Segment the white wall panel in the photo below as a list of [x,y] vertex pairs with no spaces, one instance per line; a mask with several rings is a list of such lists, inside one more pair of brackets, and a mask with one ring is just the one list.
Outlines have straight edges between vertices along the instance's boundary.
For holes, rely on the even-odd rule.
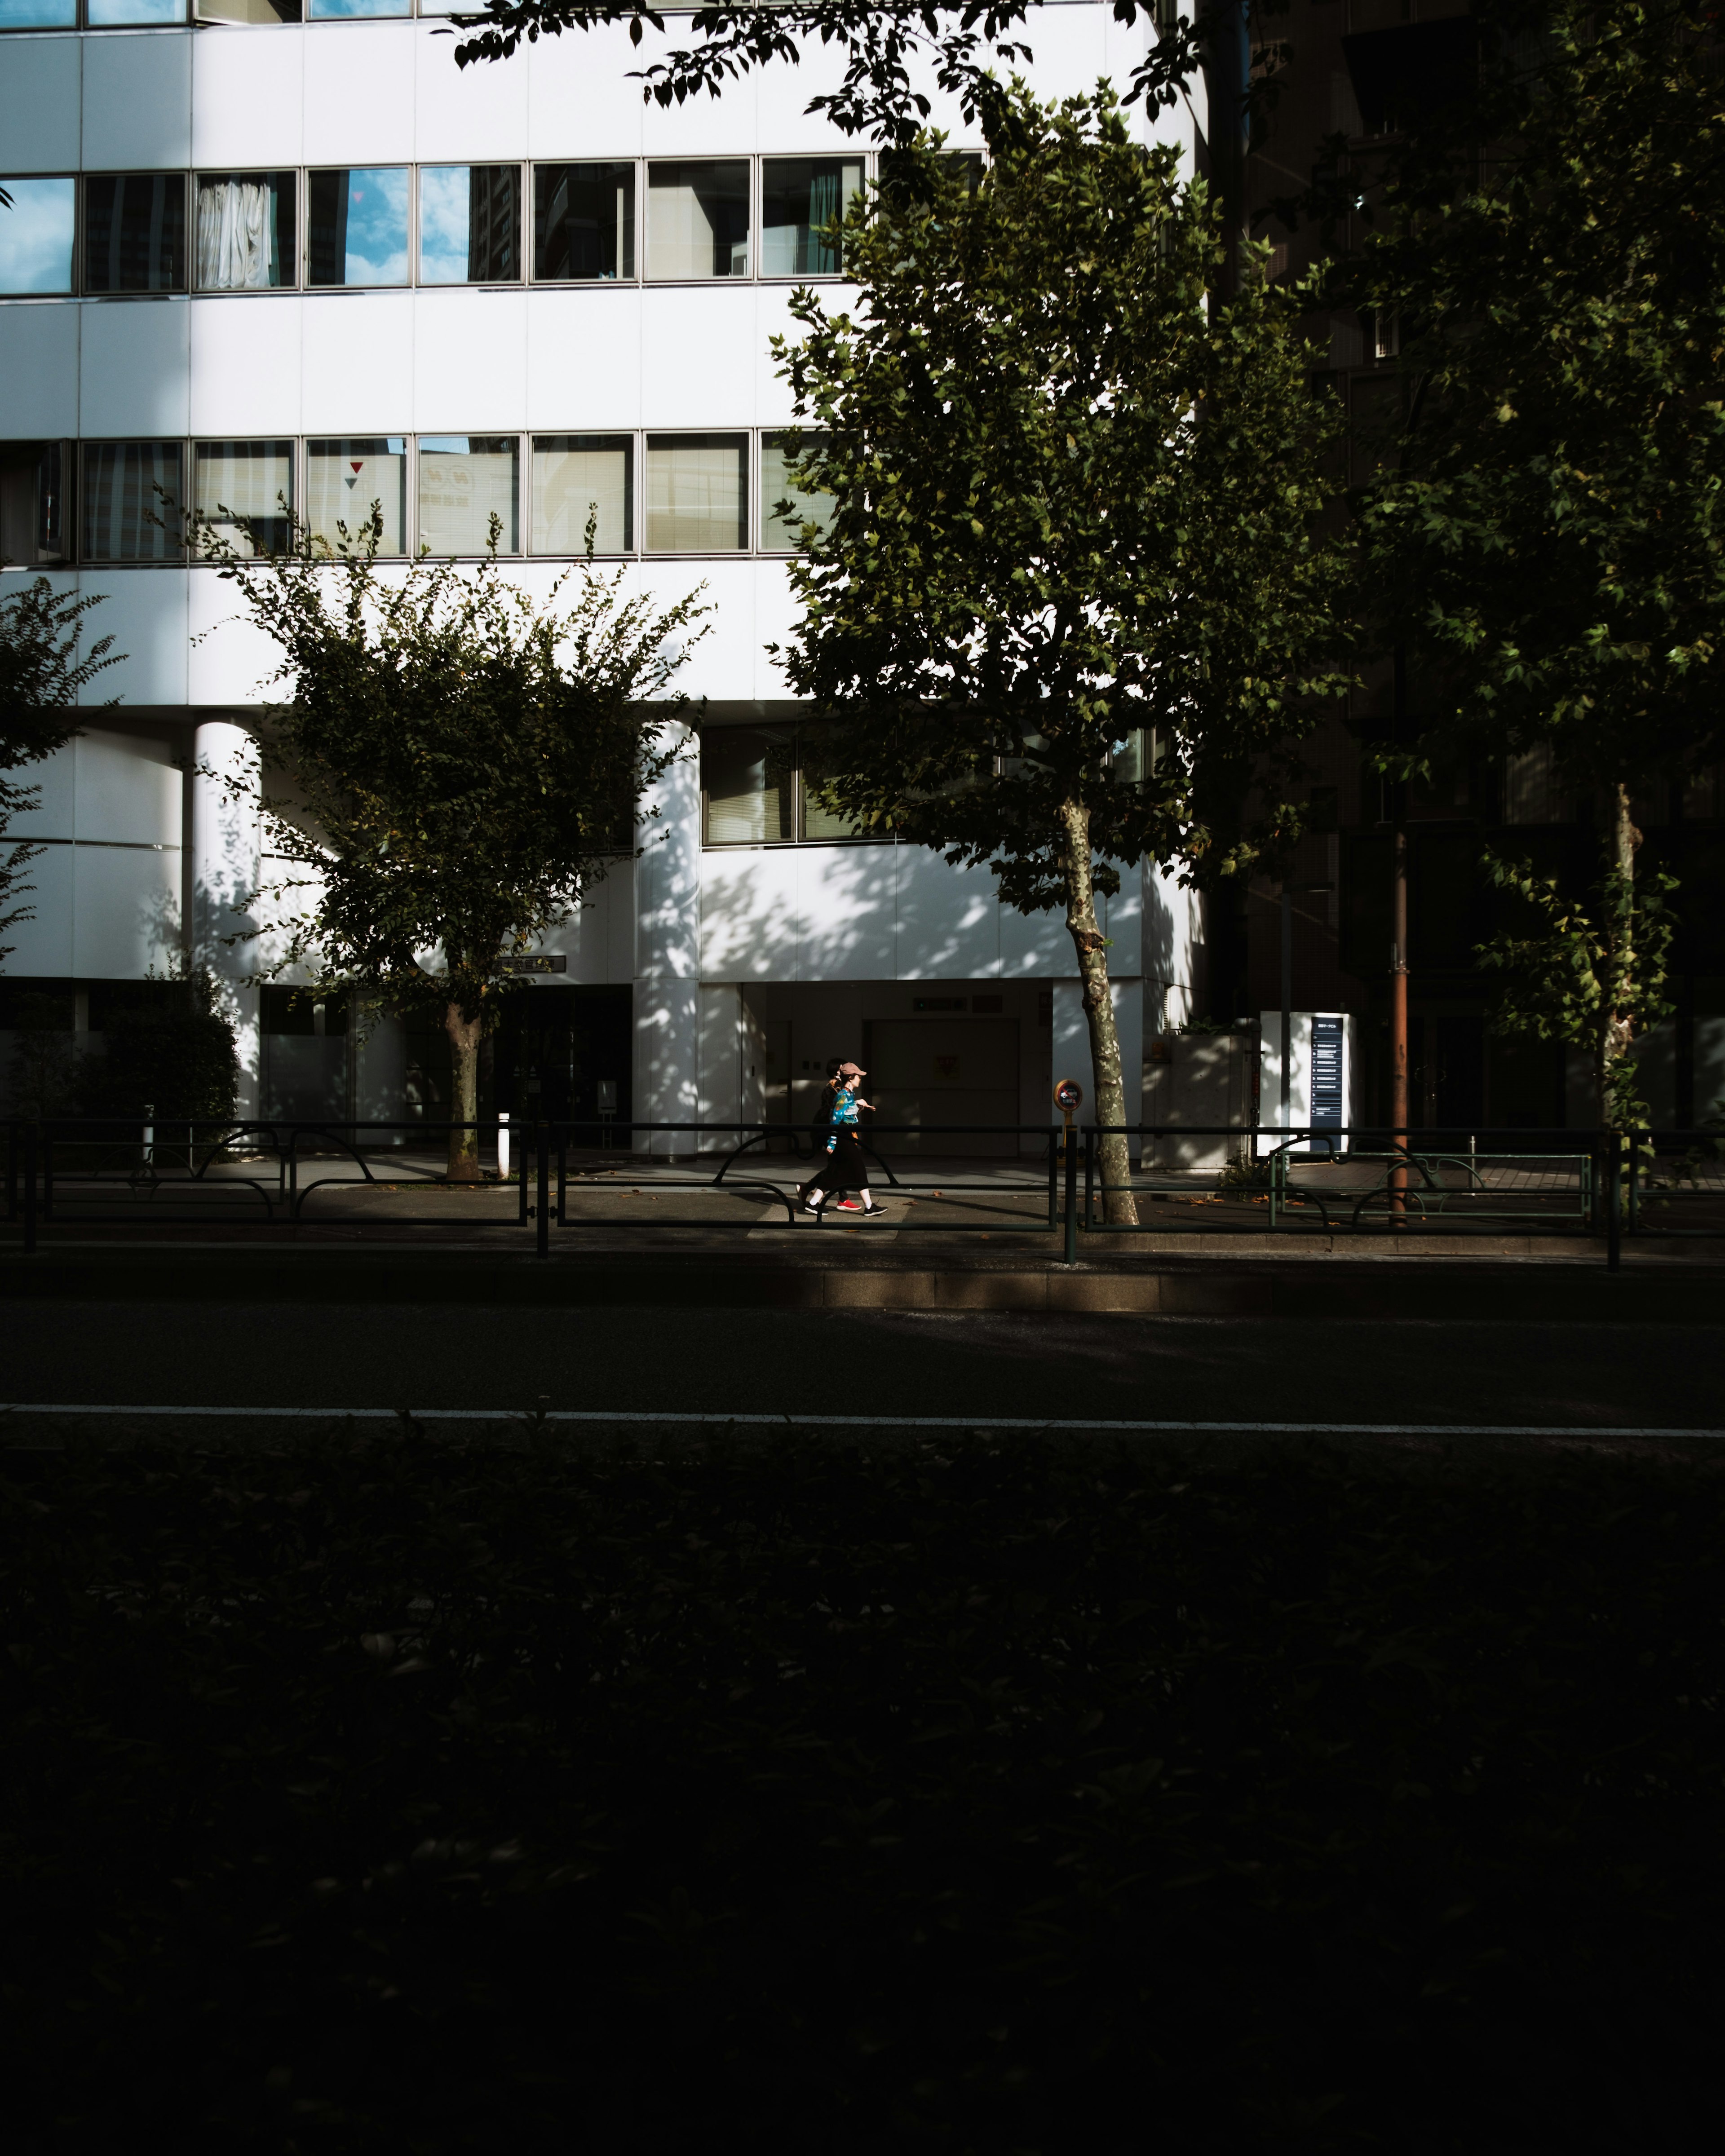
[[421,23],[413,40],[416,157],[422,162],[466,162],[514,160],[524,155],[527,133],[529,79],[536,49],[526,46],[511,59],[458,69],[454,56],[459,36],[439,36],[431,23]]
[[312,26],[305,36],[305,153],[308,164],[367,166],[411,162],[415,155],[413,44],[422,27],[411,20],[396,23],[348,23]]
[[[794,424],[793,401],[790,383],[780,376],[772,352],[771,339],[778,334],[795,346],[807,336],[803,326],[792,317],[789,308],[790,287],[772,285],[757,288],[756,350],[757,354],[756,413],[758,424],[779,426]],[[824,285],[818,289],[829,315],[855,308],[855,287]]]
[[76,836],[76,742],[69,742],[49,757],[8,773],[12,783],[35,790],[39,805],[15,813],[8,822],[3,844],[48,837],[69,839]]
[[634,428],[641,424],[640,309],[638,296],[627,287],[533,292],[526,298],[526,389],[529,424],[549,431],[588,432]]
[[300,425],[301,301],[295,294],[194,299],[188,303],[189,424],[192,433],[206,436],[294,435]]
[[0,163],[8,175],[76,171],[80,164],[81,105],[80,42],[74,38],[7,39],[5,67],[0,69]]
[[[401,434],[410,430],[413,386],[414,297],[409,292],[307,295],[303,300],[303,429],[315,435]],[[345,43],[346,32],[332,41]]]
[[85,41],[83,76],[83,121],[86,170],[183,168],[191,162],[191,100],[193,33],[106,33]]
[[87,978],[136,978],[152,968],[163,971],[182,946],[182,856],[178,848],[81,846],[72,849],[74,875],[72,973]]
[[798,978],[798,885],[797,850],[788,849],[708,850],[701,854],[701,969],[703,978],[789,981]]
[[995,975],[1000,969],[1000,909],[993,876],[951,867],[930,848],[904,845],[892,850],[898,864],[896,977],[901,979],[982,978]]
[[694,735],[679,723],[674,729],[682,751],[643,797],[643,809],[659,808],[658,820],[644,820],[636,834],[643,850],[637,867],[638,913],[635,971],[637,978],[693,981],[700,971],[699,765]]
[[8,438],[74,436],[79,433],[79,358],[80,307],[64,300],[0,305],[0,384],[3,384],[4,410],[3,431]]
[[184,776],[176,760],[182,752],[179,742],[166,735],[132,734],[87,725],[73,744],[77,774],[76,838],[110,844],[180,844],[182,839]]
[[91,636],[113,635],[115,653],[124,654],[119,663],[95,677],[80,700],[85,709],[117,697],[130,705],[179,706],[187,702],[187,572],[166,567],[85,571],[80,581],[84,593],[104,594],[103,603],[85,622]]
[[1061,911],[1028,915],[1003,906],[999,910],[1003,973],[1011,978],[1076,978],[1076,958]]
[[238,588],[208,567],[188,572],[187,612],[188,639],[187,691],[191,704],[251,706],[283,696],[282,685],[271,680],[282,656],[280,646],[256,627]]
[[232,33],[215,29],[199,33],[193,42],[192,140],[193,164],[207,170],[299,165],[303,159],[304,55],[306,38],[324,34],[295,25],[253,26]]
[[768,362],[757,325],[756,290],[747,285],[716,280],[711,286],[648,288],[642,295],[641,372],[643,410],[648,425],[706,429],[753,424],[758,379]]
[[630,45],[626,26],[619,25],[542,38],[530,52],[527,153],[536,159],[603,159],[634,157],[641,151],[644,115],[640,83],[629,80],[631,71],[641,67],[652,40],[649,34],[639,49]]
[[413,424],[421,430],[467,433],[490,429],[518,429],[527,422],[527,295],[473,289],[454,289],[445,291],[421,291],[415,298]]
[[798,979],[805,981],[892,978],[896,970],[901,849],[883,845],[798,848],[795,851],[798,875]]
[[80,306],[80,431],[86,439],[110,437],[168,437],[185,435],[188,428],[188,303],[181,298],[88,300]]
[[641,125],[643,150],[648,156],[675,158],[746,152],[755,146],[755,78],[752,75],[729,85],[720,99],[713,99],[703,94],[683,104],[664,108],[654,101],[643,106]]
[[639,572],[642,589],[651,594],[656,606],[665,608],[705,586],[699,602],[713,608],[696,627],[709,632],[690,648],[687,661],[673,679],[672,687],[693,699],[737,700],[754,696],[759,650],[754,601],[760,572],[752,561],[668,559],[644,562]]
[[754,76],[756,144],[764,154],[803,153],[849,150],[854,156],[858,146],[855,138],[845,136],[824,115],[809,113],[806,109],[813,97],[836,88],[845,70],[837,49],[812,42],[795,66],[773,63]]
[[34,918],[16,923],[5,935],[11,953],[0,960],[0,973],[13,977],[67,976],[74,972],[74,863],[76,849],[66,844],[47,847],[26,869],[23,880],[33,888],[14,895],[33,910]]
[[1099,920],[1111,946],[1106,956],[1111,973],[1122,977],[1138,975],[1144,970],[1142,955],[1145,942],[1145,880],[1142,870],[1116,863],[1121,879],[1121,891],[1111,896],[1099,895],[1096,901]]

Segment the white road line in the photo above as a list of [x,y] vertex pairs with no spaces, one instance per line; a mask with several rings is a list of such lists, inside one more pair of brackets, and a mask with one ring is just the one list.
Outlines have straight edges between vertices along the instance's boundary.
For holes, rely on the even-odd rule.
[[[636,1410],[551,1410],[542,1419],[554,1424],[617,1424],[949,1430],[1081,1430],[1114,1433],[1261,1434],[1412,1436],[1475,1436],[1725,1440],[1725,1429],[1659,1426],[1517,1425],[1055,1418],[978,1414],[958,1416],[807,1414]],[[405,1413],[417,1421],[531,1422],[532,1412],[518,1409],[420,1409],[0,1403],[0,1415],[126,1416],[275,1419],[398,1421]]]

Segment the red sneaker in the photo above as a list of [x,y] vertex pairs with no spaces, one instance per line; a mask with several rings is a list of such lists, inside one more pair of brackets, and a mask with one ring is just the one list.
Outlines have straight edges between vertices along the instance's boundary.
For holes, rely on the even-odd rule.
[[850,1212],[861,1212],[866,1209],[857,1201],[847,1199],[836,1201],[836,1209]]

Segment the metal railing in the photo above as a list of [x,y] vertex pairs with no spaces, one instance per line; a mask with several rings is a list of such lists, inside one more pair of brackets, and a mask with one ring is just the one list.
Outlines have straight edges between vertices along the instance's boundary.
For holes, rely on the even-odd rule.
[[[1625,1237],[1725,1235],[1725,1130],[1693,1129],[1635,1133],[1363,1128],[1246,1132],[1219,1126],[893,1125],[877,1120],[857,1136],[891,1194],[896,1231],[964,1236],[1061,1234],[1068,1262],[1086,1239],[1157,1233],[1464,1235],[1515,1231],[1601,1239],[1614,1267]],[[330,1205],[331,1193],[463,1191],[461,1209],[393,1208],[380,1224],[395,1230],[531,1227],[536,1254],[549,1256],[554,1234],[651,1229],[739,1233],[831,1226],[832,1209],[799,1219],[794,1192],[822,1158],[822,1133],[779,1123],[617,1122],[596,1146],[591,1118],[526,1124],[280,1120],[220,1124],[11,1120],[6,1132],[6,1216],[32,1252],[44,1227],[221,1224],[224,1230],[357,1224]],[[423,1151],[468,1131],[490,1164],[475,1179],[439,1173]],[[706,1206],[631,1218],[592,1199],[645,1194],[654,1201],[675,1192],[706,1194]],[[1101,1138],[1120,1135],[1137,1162],[1122,1183],[1104,1175]],[[930,1163],[947,1140],[999,1147],[994,1160]],[[514,1194],[515,1206],[476,1212],[468,1195],[476,1188]],[[1156,1166],[1173,1147],[1204,1165]],[[774,1147],[788,1148],[784,1176],[773,1176]]]

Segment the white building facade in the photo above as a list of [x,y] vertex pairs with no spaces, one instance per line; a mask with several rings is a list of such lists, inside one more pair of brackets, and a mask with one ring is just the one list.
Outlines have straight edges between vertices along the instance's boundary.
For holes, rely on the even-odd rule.
[[[385,552],[477,555],[495,512],[514,582],[540,593],[579,552],[590,502],[601,556],[665,603],[703,583],[715,611],[682,675],[697,726],[662,788],[640,859],[619,866],[542,950],[551,967],[526,998],[581,1041],[546,1105],[586,1115],[605,1081],[624,1117],[672,1122],[802,1116],[834,1057],[865,1060],[893,1121],[1044,1122],[1055,1076],[1091,1077],[1073,955],[1060,918],[1004,910],[988,875],[952,870],[928,850],[829,834],[801,793],[798,713],[767,649],[791,628],[775,434],[793,415],[768,350],[798,282],[844,283],[818,233],[871,155],[803,109],[825,81],[819,61],[747,77],[718,98],[663,111],[629,77],[644,59],[620,29],[542,40],[508,62],[459,71],[441,23],[353,0],[283,22],[271,0],[212,0],[224,18],[186,23],[183,0],[0,0],[0,541],[7,583],[35,572],[104,600],[90,622],[125,657],[93,685],[79,737],[43,767],[41,806],[9,834],[44,844],[3,987],[52,988],[89,1030],[123,983],[201,962],[223,975],[241,1034],[245,1114],[400,1116],[437,1086],[415,1064],[431,1052],[386,1014],[361,1040],[330,1034],[254,975],[270,939],[234,945],[245,896],[271,878],[255,815],[211,773],[242,769],[268,694],[274,649],[236,618],[234,589],[177,555],[155,492],[234,511],[263,537],[280,490],[319,529],[382,501]],[[1194,903],[1147,868],[1127,875],[1106,917],[1127,1070],[1137,1071],[1145,1041],[1189,1014],[1202,939]],[[1033,86],[1047,97],[1127,79],[1149,33],[1077,3],[1034,18]],[[1184,107],[1154,123],[1190,152],[1196,121]],[[493,1105],[508,1105],[518,1069],[490,1077]]]

